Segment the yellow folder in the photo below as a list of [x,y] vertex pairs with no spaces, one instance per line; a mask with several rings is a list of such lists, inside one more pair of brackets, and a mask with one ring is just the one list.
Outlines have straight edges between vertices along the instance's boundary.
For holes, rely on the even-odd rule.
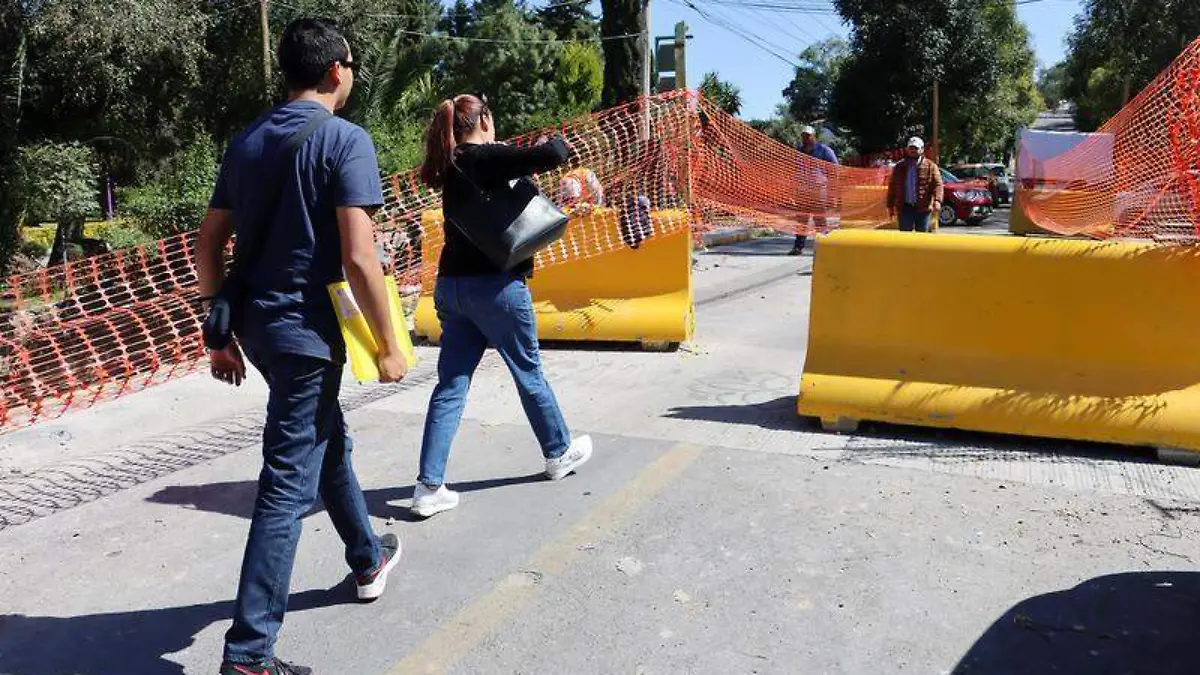
[[[378,348],[365,317],[356,303],[348,283],[343,281],[329,284],[327,288],[336,312],[352,373],[359,382],[372,382],[380,379],[377,364]],[[416,364],[416,355],[411,340],[396,281],[392,274],[384,274],[389,304],[389,313],[391,324],[406,361],[410,368]]]

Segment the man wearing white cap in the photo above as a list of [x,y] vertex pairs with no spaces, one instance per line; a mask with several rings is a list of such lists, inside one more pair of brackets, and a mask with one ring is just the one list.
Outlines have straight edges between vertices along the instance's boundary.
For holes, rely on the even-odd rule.
[[[830,147],[816,140],[816,130],[811,126],[804,126],[801,131],[801,144],[797,147],[798,151],[813,159],[801,161],[800,174],[802,189],[815,191],[818,202],[811,219],[816,230],[823,232],[826,224],[825,213],[829,192],[830,175],[835,171],[824,166],[822,162],[835,165],[839,163],[835,153]],[[806,235],[802,233],[808,222],[801,222],[800,231],[796,236],[794,247],[788,255],[800,255],[806,243]]]
[[924,143],[920,137],[911,137],[906,148],[906,158],[894,167],[889,185],[887,202],[890,217],[899,219],[899,230],[904,231],[930,232],[931,214],[939,213],[943,196],[943,184],[939,167],[932,161],[923,157]]

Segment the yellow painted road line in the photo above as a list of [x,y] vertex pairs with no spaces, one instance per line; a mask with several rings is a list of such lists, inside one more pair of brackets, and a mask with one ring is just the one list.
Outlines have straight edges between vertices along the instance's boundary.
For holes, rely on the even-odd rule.
[[406,657],[393,665],[387,675],[441,674],[467,654],[534,596],[540,585],[520,570],[533,570],[547,577],[562,573],[580,554],[581,546],[608,537],[664,488],[678,478],[702,451],[695,445],[681,444],[672,448],[644,469],[622,489],[593,508],[578,522],[557,538],[543,546],[525,564],[492,587],[487,593],[459,611]]

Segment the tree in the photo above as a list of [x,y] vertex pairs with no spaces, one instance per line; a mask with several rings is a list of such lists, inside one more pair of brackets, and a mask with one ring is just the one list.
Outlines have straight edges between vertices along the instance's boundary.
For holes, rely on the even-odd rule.
[[1065,98],[1065,91],[1067,84],[1067,66],[1065,62],[1061,62],[1049,68],[1041,69],[1038,74],[1037,85],[1039,92],[1043,99],[1046,109],[1055,110]]
[[834,89],[842,67],[849,55],[849,46],[844,40],[833,38],[808,46],[800,55],[800,60],[792,80],[783,92],[787,114],[796,120],[805,121],[821,120],[829,117]]
[[1010,0],[922,0],[897,4],[888,0],[836,0],[839,11],[852,27],[850,53],[839,72],[833,95],[832,116],[861,140],[861,150],[868,153],[897,147],[911,134],[929,135],[932,125],[932,88],[938,82],[942,104],[942,155],[948,158],[1007,152],[1014,142],[1016,127],[1033,117],[1040,106],[1033,82],[1033,59],[1025,27],[1018,22]]
[[180,150],[203,129],[196,122],[196,106],[201,99],[202,65],[206,57],[204,41],[206,19],[198,8],[200,4],[181,0],[111,0],[102,4],[85,0],[62,0],[42,3],[31,17],[27,38],[27,95],[23,102],[22,135],[29,140],[90,141],[98,137],[116,139],[122,149],[104,159],[123,176],[132,177],[146,166],[135,161],[170,155]]
[[562,119],[590,111],[596,103],[602,82],[600,56],[595,47],[587,44],[557,42],[553,34],[540,26],[510,0],[495,0],[491,6],[481,9],[479,19],[466,28],[469,41],[452,43],[439,69],[446,75],[441,88],[447,92],[485,93],[496,116],[498,136],[505,137],[557,123]]
[[20,166],[18,149],[20,141],[20,122],[24,93],[27,18],[23,2],[7,2],[0,9],[0,277],[7,276],[10,270],[10,262],[19,245],[23,198],[19,186]]
[[607,108],[612,107],[635,100],[642,94],[642,70],[646,46],[640,38],[622,38],[618,36],[643,34],[645,0],[601,0],[602,12],[601,32],[603,37],[610,38],[603,42],[604,62],[604,87],[602,95],[602,105]]
[[1044,101],[1037,89],[1034,77],[1036,60],[1029,43],[1028,30],[1017,18],[1014,6],[1008,2],[991,0],[980,5],[984,30],[990,41],[986,46],[998,70],[995,87],[987,90],[969,90],[949,93],[943,106],[943,160],[1007,160],[1015,149],[1017,129],[1031,124],[1044,106]]
[[748,126],[773,139],[790,147],[797,147],[801,142],[801,133],[804,123],[795,120],[789,113],[786,105],[781,105],[777,107],[775,116],[766,120],[750,120],[746,122]]
[[1200,4],[1192,0],[1090,0],[1076,21],[1075,29],[1068,39],[1064,96],[1075,103],[1075,123],[1082,130],[1094,130],[1110,117],[1170,63],[1200,32]]
[[562,46],[555,75],[555,82],[559,100],[558,108],[568,116],[574,116],[591,112],[600,102],[603,86],[603,57],[600,49],[593,44],[574,42]]
[[77,144],[47,143],[21,149],[22,179],[20,183],[22,192],[31,209],[41,216],[53,219],[57,224],[55,237],[50,256],[51,265],[66,262],[69,245],[76,243],[83,237],[83,226],[87,216],[97,208],[96,188],[99,172],[92,149]]
[[919,2],[894,3],[890,0],[836,0],[835,4],[843,18],[852,25],[850,53],[840,72],[834,93],[833,115],[860,138],[863,152],[872,152],[898,147],[906,136],[924,132],[931,127],[931,92],[935,81],[940,82],[942,94],[952,96],[959,92],[990,89],[997,84],[998,68],[987,50],[990,41],[984,32],[978,3],[967,0],[923,0]]
[[700,93],[730,115],[736,115],[740,112],[742,105],[740,89],[731,83],[721,80],[716,72],[708,72],[702,78],[699,89]]
[[562,2],[557,0],[536,10],[535,16],[541,25],[552,32],[559,40],[585,40],[594,39],[600,35],[599,21],[589,10],[587,4],[580,2]]

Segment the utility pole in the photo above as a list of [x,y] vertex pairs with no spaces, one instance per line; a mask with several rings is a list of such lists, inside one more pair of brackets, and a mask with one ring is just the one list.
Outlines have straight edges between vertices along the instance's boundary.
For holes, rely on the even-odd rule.
[[675,26],[674,50],[675,58],[674,70],[675,76],[675,88],[685,90],[688,88],[687,82],[686,61],[686,42],[688,37],[687,32],[688,28],[685,22],[680,21]]
[[272,95],[271,55],[269,33],[268,8],[268,0],[259,0],[259,4],[261,27],[262,56],[264,96],[268,105],[271,103]]
[[932,147],[933,155],[932,160],[936,163],[940,163],[939,124],[940,111],[939,110],[939,81],[935,79],[933,85],[933,108],[932,131]]

